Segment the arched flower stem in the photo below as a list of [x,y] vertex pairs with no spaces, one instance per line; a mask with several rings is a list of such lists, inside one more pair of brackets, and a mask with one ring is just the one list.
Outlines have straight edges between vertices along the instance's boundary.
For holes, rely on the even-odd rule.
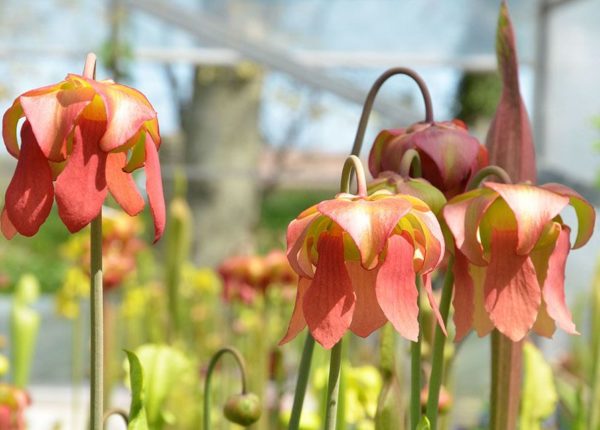
[[492,165],[483,168],[478,171],[471,179],[467,185],[466,190],[469,191],[474,189],[480,186],[484,179],[490,176],[495,176],[501,182],[505,184],[512,184],[512,181],[509,175],[505,170],[498,166]]
[[[437,429],[437,422],[439,406],[439,396],[444,374],[444,354],[447,337],[442,331],[441,326],[437,325],[435,331],[432,355],[431,372],[429,382],[429,389],[426,410],[426,414],[433,430]],[[452,300],[454,280],[453,271],[454,257],[450,256],[447,266],[439,309],[444,324],[447,325],[451,299]]]
[[351,154],[355,155],[359,155],[361,150],[367,125],[373,106],[376,97],[381,86],[391,77],[397,75],[404,75],[410,77],[418,86],[422,95],[425,107],[425,123],[429,123],[433,122],[433,111],[431,97],[428,89],[424,81],[421,76],[411,69],[402,67],[387,69],[373,84],[368,94],[364,103],[362,112],[354,142]]
[[217,351],[212,357],[209,363],[205,380],[203,410],[203,430],[210,430],[210,394],[212,375],[215,367],[223,355],[228,354],[233,356],[240,371],[241,386],[241,394],[247,394],[247,387],[246,368],[244,360],[239,351],[232,347],[226,347]]
[[298,430],[299,428],[302,410],[311,366],[315,342],[315,341],[309,331],[306,336],[300,363],[298,376],[294,396],[293,404],[289,423],[288,430]]
[[[91,310],[90,314],[91,324],[91,372],[90,395],[90,421],[92,430],[101,430],[103,426],[104,409],[103,400],[104,393],[103,380],[103,358],[104,354],[103,347],[104,340],[103,325],[103,284],[102,261],[102,208],[99,213],[91,223],[90,238],[90,262],[91,290],[90,294],[91,302]],[[84,78],[95,79],[96,61],[96,56],[91,53],[87,55],[83,73]]]
[[339,390],[341,373],[342,351],[342,339],[331,350],[330,366],[327,390],[325,423],[324,430],[336,430],[336,425],[337,415],[339,400]]
[[340,186],[340,192],[345,193],[350,193],[350,184],[352,177],[352,173],[355,172],[357,181],[357,195],[363,197],[367,197],[367,188],[365,172],[360,159],[355,155],[349,155],[346,159],[343,167]]
[[103,423],[107,423],[106,422],[111,416],[116,415],[121,417],[127,426],[129,425],[129,420],[127,412],[121,409],[109,409],[104,415],[103,419]]
[[411,386],[410,409],[410,429],[415,430],[420,422],[421,416],[421,403],[420,399],[421,389],[421,350],[423,334],[422,317],[420,294],[423,284],[421,276],[417,275],[416,280],[416,287],[418,292],[417,301],[419,311],[418,315],[419,331],[417,342],[411,342]]
[[422,166],[421,159],[418,152],[414,149],[408,149],[403,155],[400,163],[399,174],[404,178],[411,177],[411,169],[413,173],[412,177],[417,178],[422,176]]

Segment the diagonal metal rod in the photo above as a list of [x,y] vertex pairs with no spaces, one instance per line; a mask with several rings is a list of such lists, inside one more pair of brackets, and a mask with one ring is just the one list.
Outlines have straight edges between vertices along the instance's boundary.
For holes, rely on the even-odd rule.
[[[340,78],[336,78],[314,67],[307,66],[298,61],[292,53],[267,44],[263,41],[253,40],[229,25],[221,19],[205,12],[200,12],[169,3],[163,0],[125,0],[124,4],[132,9],[144,12],[171,24],[204,41],[235,50],[249,60],[254,61],[271,69],[286,73],[304,83],[318,89],[329,92],[360,105],[364,102],[367,90],[359,87],[353,82]],[[416,113],[404,107],[398,102],[394,103],[381,98],[377,103],[374,110],[386,118],[404,122],[413,122],[416,117]]]

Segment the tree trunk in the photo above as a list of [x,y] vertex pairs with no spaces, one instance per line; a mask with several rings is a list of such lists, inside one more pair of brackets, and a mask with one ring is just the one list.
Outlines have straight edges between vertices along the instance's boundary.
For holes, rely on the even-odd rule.
[[262,141],[259,131],[259,107],[262,79],[262,72],[256,65],[242,64],[236,67],[201,67],[196,69],[193,95],[189,108],[184,112],[183,121],[186,138],[185,153],[189,182],[188,197],[194,216],[194,258],[198,264],[213,266],[229,255],[252,250],[252,234],[258,220],[260,206],[259,191],[258,164]]

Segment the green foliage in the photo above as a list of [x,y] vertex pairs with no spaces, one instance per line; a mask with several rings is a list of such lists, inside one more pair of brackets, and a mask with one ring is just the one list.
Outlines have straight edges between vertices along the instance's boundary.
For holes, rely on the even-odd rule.
[[139,358],[131,351],[126,351],[130,371],[129,372],[132,397],[130,408],[128,430],[148,430],[148,425],[146,412],[144,402],[144,382],[143,369]]
[[543,421],[553,414],[556,408],[558,401],[558,396],[551,367],[545,360],[541,352],[531,343],[527,342],[524,346],[524,376],[519,421],[521,430],[541,430]]
[[25,388],[28,383],[31,366],[34,355],[37,337],[39,331],[40,321],[40,316],[38,312],[30,307],[37,299],[39,295],[39,281],[32,275],[26,274],[22,276],[17,284],[13,299],[13,303],[10,315],[10,328],[13,345],[11,349],[12,372],[14,385],[20,388]]
[[469,125],[475,124],[478,120],[491,118],[494,114],[500,96],[501,88],[501,82],[497,73],[483,72],[465,72],[460,80],[457,91],[457,98],[454,115]]
[[[152,429],[162,429],[166,423],[174,423],[175,417],[166,409],[166,402],[171,392],[181,380],[194,379],[194,373],[190,361],[182,351],[171,346],[158,344],[145,344],[135,349],[135,354],[139,359],[144,377],[143,390],[143,396],[148,425]],[[138,368],[130,368],[129,373],[137,372]],[[135,377],[130,376],[130,381]]]
[[427,417],[426,416],[422,416],[420,421],[418,425],[417,426],[417,430],[431,430],[431,426],[429,421]]

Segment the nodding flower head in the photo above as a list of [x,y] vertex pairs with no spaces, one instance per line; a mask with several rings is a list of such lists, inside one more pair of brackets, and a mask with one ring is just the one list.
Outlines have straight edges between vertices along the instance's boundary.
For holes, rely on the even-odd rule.
[[290,223],[287,234],[288,258],[292,267],[299,276],[295,308],[283,343],[293,339],[307,324],[313,337],[325,348],[330,348],[337,343],[348,329],[360,336],[365,337],[389,321],[406,339],[417,340],[419,332],[416,275],[423,275],[432,306],[437,311],[431,292],[428,274],[436,268],[444,253],[444,241],[440,227],[435,216],[424,202],[412,196],[396,194],[383,190],[369,196],[340,193],[334,199],[322,201],[306,210]]
[[383,172],[388,171],[399,172],[402,158],[408,150],[416,150],[421,160],[422,176],[443,193],[447,199],[464,192],[467,184],[472,176],[481,168],[488,164],[488,158],[487,151],[474,136],[469,134],[464,123],[459,120],[443,122],[417,123],[405,129],[385,130],[380,132],[374,143],[369,156],[369,170],[375,179]]
[[[5,207],[2,213],[2,230],[7,239],[18,233],[33,237],[48,216],[55,198],[60,218],[72,233],[80,230],[99,214],[102,205],[109,192],[129,215],[135,215],[142,211],[144,203],[131,174],[134,170],[144,167],[146,175],[146,189],[155,224],[155,240],[161,237],[165,223],[165,211],[158,152],[160,138],[156,112],[143,94],[131,88],[109,81],[98,81],[71,73],[60,83],[28,91],[18,97],[3,116],[3,139],[9,153],[18,159],[16,170],[6,192]],[[17,137],[20,118],[24,118],[20,131],[20,146]]]
[[565,266],[570,247],[570,227],[564,224],[559,214],[569,204],[576,210],[579,226],[573,248],[583,246],[591,236],[595,221],[595,211],[589,203],[570,188],[557,184],[537,186],[526,184],[503,184],[486,182],[483,186],[450,200],[442,213],[455,240],[455,281],[454,316],[457,329],[456,339],[460,340],[473,327],[481,337],[495,328],[514,341],[522,340],[530,329],[543,336],[551,337],[557,325],[569,333],[577,333],[565,300],[564,286]]

